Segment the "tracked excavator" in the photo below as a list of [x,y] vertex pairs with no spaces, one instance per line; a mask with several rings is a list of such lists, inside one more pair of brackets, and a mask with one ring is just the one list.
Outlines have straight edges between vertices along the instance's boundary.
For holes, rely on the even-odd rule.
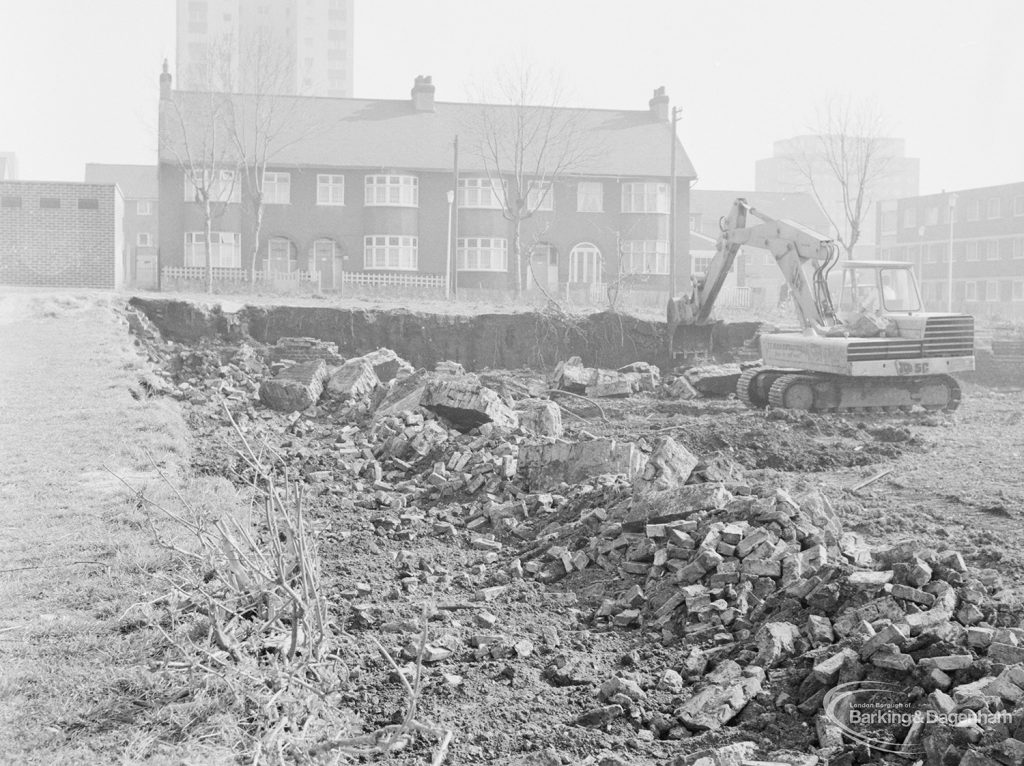
[[[974,370],[974,321],[971,315],[924,312],[910,262],[841,260],[837,243],[793,221],[775,219],[754,209],[741,197],[721,223],[716,252],[705,274],[695,277],[691,293],[668,303],[669,355],[674,361],[695,337],[707,339],[713,306],[743,245],[769,250],[783,274],[801,327],[797,331],[761,334],[761,363],[743,371],[737,385],[737,396],[751,407],[773,407],[824,412],[855,411],[908,411],[917,406],[930,410],[955,410],[962,395],[953,373]],[[839,283],[839,306],[833,302],[831,287]]]

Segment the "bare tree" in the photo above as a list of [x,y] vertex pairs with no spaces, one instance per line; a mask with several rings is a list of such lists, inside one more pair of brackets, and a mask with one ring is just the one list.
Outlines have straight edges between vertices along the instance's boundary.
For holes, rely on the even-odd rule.
[[212,237],[213,220],[222,214],[235,194],[238,164],[232,142],[224,127],[231,108],[231,96],[224,91],[223,55],[211,55],[203,61],[200,76],[206,87],[200,93],[172,93],[161,101],[159,135],[162,155],[171,157],[184,177],[187,188],[192,187],[194,202],[202,213],[204,222],[206,281],[207,292],[213,292]]
[[234,98],[226,115],[225,128],[236,154],[246,193],[245,200],[250,225],[251,249],[249,262],[251,285],[255,283],[264,215],[267,170],[293,145],[309,137],[323,126],[304,100],[295,96],[298,73],[290,47],[279,37],[266,30],[245,40],[239,49],[236,76],[244,93]]
[[817,110],[816,123],[811,129],[813,135],[800,140],[800,145],[790,157],[791,167],[803,187],[809,188],[835,231],[837,240],[851,258],[861,235],[865,219],[872,210],[879,183],[892,173],[894,156],[891,139],[885,138],[883,122],[878,106],[868,101],[856,103],[849,97],[827,99]]
[[583,165],[589,156],[595,153],[595,145],[584,121],[584,112],[564,108],[564,93],[556,78],[541,77],[529,64],[521,64],[498,72],[493,81],[495,92],[482,91],[477,124],[472,128],[475,150],[500,204],[504,218],[511,223],[515,294],[518,298],[524,286],[526,267],[522,237],[522,223],[545,208],[553,197],[555,186]]

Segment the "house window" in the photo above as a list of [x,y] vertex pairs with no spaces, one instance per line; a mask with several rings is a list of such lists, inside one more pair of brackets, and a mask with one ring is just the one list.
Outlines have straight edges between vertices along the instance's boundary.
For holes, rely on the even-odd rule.
[[1000,198],[990,198],[987,203],[987,219],[995,219],[1000,217]]
[[[226,267],[239,268],[241,264],[241,247],[240,234],[233,232],[225,232],[213,231],[211,235],[212,246],[210,262],[212,267]],[[206,266],[205,232],[197,232],[185,232],[184,237],[185,241],[184,260],[185,266]]]
[[45,197],[41,198],[39,204],[40,208],[61,208],[60,198],[49,198]]
[[976,221],[980,219],[980,215],[981,205],[980,200],[973,200],[968,204],[967,221]]
[[985,250],[985,260],[996,260],[999,258],[998,245],[998,240],[988,240],[984,242]]
[[458,181],[458,198],[457,203],[460,208],[502,209],[504,197],[504,184],[487,178],[465,178]]
[[[599,182],[579,182],[577,186],[577,208],[578,212],[603,212],[603,183]],[[693,216],[691,216],[691,228],[693,228],[692,223]]]
[[239,203],[241,199],[241,190],[234,171],[228,170],[213,171],[207,170],[201,172],[197,170],[194,174],[185,173],[184,182],[184,202],[199,202],[198,195],[200,190],[207,189],[211,201],[222,203]]
[[367,175],[365,179],[365,186],[364,205],[369,206],[391,206],[418,207],[418,178],[414,176],[400,175]]
[[263,200],[264,204],[290,204],[290,173],[265,171],[263,175]]
[[1004,238],[999,241],[999,257],[1005,259],[1009,259],[1013,257],[1014,241],[1010,238]]
[[975,241],[970,241],[966,243],[966,261],[979,261],[979,242]]
[[1024,281],[1017,280],[1012,283],[1012,300],[1016,301],[1020,301],[1024,300]]
[[881,230],[883,234],[895,233],[897,229],[898,216],[896,211],[887,211],[882,213],[881,218]]
[[503,272],[507,271],[507,240],[503,238],[459,238],[457,242],[456,262],[458,271],[484,271]]
[[337,253],[337,247],[334,240],[324,238],[316,240],[313,247],[313,255],[314,261],[318,266],[322,266],[331,264]]
[[330,205],[337,206],[344,205],[344,175],[336,174],[317,174],[317,205]]
[[152,237],[150,233],[146,232],[141,232],[137,234],[136,244],[140,247],[148,247],[152,246]]
[[418,265],[418,238],[414,236],[376,235],[364,236],[364,269],[416,271]]
[[998,290],[999,292],[999,284],[997,280],[988,280],[985,284],[985,299],[989,302],[994,302],[999,300]]
[[669,263],[668,242],[664,240],[630,240],[623,243],[624,272],[632,274],[667,275],[669,271]]
[[1024,216],[1024,195],[1016,195],[1014,198],[1014,216]]
[[692,274],[706,274],[714,255],[700,255],[693,253],[691,259],[691,270]]
[[297,270],[297,253],[293,244],[289,239],[282,237],[273,237],[268,240],[266,270],[272,273],[290,273]]
[[571,251],[569,261],[570,265],[569,282],[577,284],[603,284],[603,260],[600,250],[591,243],[585,242],[576,245]]
[[78,209],[98,210],[99,206],[98,199],[94,198],[78,198]]
[[646,182],[644,183],[624,183],[622,187],[622,213],[669,213],[669,188],[667,183]]
[[932,206],[927,208],[926,213],[926,219],[925,221],[926,225],[933,226],[938,224],[939,213],[938,212],[938,207]]
[[0,201],[0,205],[4,208],[22,208],[22,199],[20,196],[8,195],[4,195]]
[[137,201],[136,206],[136,214],[140,216],[148,216],[152,214],[152,203],[149,201]]
[[1013,258],[1017,259],[1024,258],[1024,238],[1019,238],[1013,239]]
[[916,209],[912,207],[908,207],[904,209],[903,224],[903,228],[914,228],[916,225]]
[[553,211],[553,206],[554,192],[550,182],[531,182],[529,188],[527,195],[527,211]]
[[965,284],[965,291],[964,296],[966,301],[975,301],[977,298],[976,287],[976,283],[968,280]]

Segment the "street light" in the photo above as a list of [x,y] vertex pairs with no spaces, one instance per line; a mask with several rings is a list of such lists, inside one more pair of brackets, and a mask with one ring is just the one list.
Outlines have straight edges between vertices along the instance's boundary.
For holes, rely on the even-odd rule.
[[448,213],[447,242],[446,256],[445,285],[445,299],[449,301],[451,288],[452,241],[452,231],[453,205],[455,197],[455,192],[451,190],[447,191]]
[[957,197],[956,193],[951,193],[948,199],[950,228],[949,235],[949,252],[947,278],[948,285],[947,304],[947,312],[952,313],[953,287],[953,265],[954,249],[953,251],[954,237],[953,233],[954,229],[955,212]]

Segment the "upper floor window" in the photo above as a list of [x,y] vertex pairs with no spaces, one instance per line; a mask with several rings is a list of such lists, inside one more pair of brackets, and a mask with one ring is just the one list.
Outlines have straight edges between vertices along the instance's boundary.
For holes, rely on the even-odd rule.
[[967,220],[970,221],[976,221],[980,219],[980,215],[981,205],[980,200],[971,200],[968,205]]
[[577,186],[577,212],[603,212],[603,183],[599,182],[579,182]]
[[466,178],[458,180],[458,207],[465,208],[502,209],[504,198],[504,184],[498,181],[487,178]]
[[925,221],[926,225],[933,226],[938,224],[939,218],[939,213],[938,208],[934,206],[931,206],[926,209],[926,219]]
[[400,175],[367,175],[365,179],[365,192],[364,205],[369,206],[395,206],[418,207],[418,178],[414,176]]
[[897,229],[897,223],[898,219],[896,211],[886,211],[881,214],[881,232],[884,234],[895,233]]
[[148,232],[141,232],[137,234],[137,240],[136,244],[140,247],[148,247],[152,246],[152,235]]
[[999,257],[999,246],[997,240],[988,240],[984,242],[985,252],[985,260],[997,260]]
[[1014,239],[1013,244],[1013,258],[1024,258],[1024,237],[1019,237]]
[[1014,198],[1014,216],[1024,216],[1024,195],[1016,195]]
[[184,179],[184,202],[201,202],[200,195],[203,190],[207,191],[211,201],[225,203],[237,203],[241,201],[241,190],[235,172],[231,170],[223,170],[215,171],[209,170],[201,171],[197,170],[194,175],[186,172]]
[[82,209],[99,210],[99,202],[97,198],[79,198],[78,203],[78,208]]
[[966,244],[966,261],[979,261],[979,241],[968,241]]
[[551,182],[532,182],[527,193],[527,211],[553,211],[554,192]]
[[669,184],[653,182],[624,183],[622,187],[622,213],[669,213]]
[[263,175],[263,200],[264,204],[290,204],[290,173],[284,172],[279,172],[265,171]]
[[317,174],[317,205],[344,205],[344,175],[336,174]]
[[136,214],[140,216],[148,216],[152,214],[152,201],[137,201],[136,206]]
[[457,240],[456,259],[457,269],[461,271],[494,271],[503,272],[507,271],[507,240],[503,238],[461,238]]
[[916,208],[910,207],[904,208],[903,223],[903,228],[912,228],[916,226]]
[[10,195],[4,195],[0,204],[5,208],[22,208],[22,199],[20,196]]
[[987,218],[992,219],[999,218],[1001,213],[1001,208],[1000,199],[995,197],[989,199],[987,203]]
[[665,275],[669,274],[669,255],[668,240],[631,240],[623,242],[624,271],[633,274]]
[[415,271],[418,266],[418,238],[414,236],[384,235],[374,235],[364,237],[364,269],[399,270]]

